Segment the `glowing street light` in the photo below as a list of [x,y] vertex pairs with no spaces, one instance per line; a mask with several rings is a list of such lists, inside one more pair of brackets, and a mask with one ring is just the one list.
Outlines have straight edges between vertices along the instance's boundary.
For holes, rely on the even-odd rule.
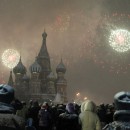
[[76,95],[77,97],[81,95],[80,94],[79,91]]
[[81,104],[81,95],[79,91],[77,94],[76,92],[76,96],[74,102],[77,104]]
[[84,100],[87,100],[87,97],[84,97]]

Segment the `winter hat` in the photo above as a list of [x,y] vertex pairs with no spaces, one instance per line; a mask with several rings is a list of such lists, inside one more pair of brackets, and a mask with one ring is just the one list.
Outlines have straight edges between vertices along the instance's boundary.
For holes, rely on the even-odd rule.
[[8,85],[1,84],[0,87],[0,102],[6,103],[10,104],[11,102],[14,98],[14,91],[13,87],[12,87]]
[[114,97],[115,106],[116,110],[130,110],[130,92],[126,92],[122,91],[123,92],[118,92]]
[[48,104],[49,103],[45,102],[42,104],[42,108],[48,109],[46,108],[48,108]]
[[75,112],[75,108],[73,103],[68,103],[66,106],[66,110],[70,113],[74,113]]

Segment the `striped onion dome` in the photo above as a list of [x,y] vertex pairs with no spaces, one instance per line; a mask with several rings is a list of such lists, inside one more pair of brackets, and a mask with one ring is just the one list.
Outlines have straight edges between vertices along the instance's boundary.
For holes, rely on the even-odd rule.
[[30,67],[30,72],[33,73],[40,73],[42,69],[40,65],[38,64],[37,59],[37,57],[35,61]]
[[59,72],[65,73],[66,72],[66,68],[64,64],[63,63],[62,58],[61,61],[58,65],[56,69],[57,74]]
[[19,62],[16,66],[16,67],[13,68],[14,75],[15,74],[19,74],[17,73],[22,74],[26,74],[27,71],[21,60],[21,56]]

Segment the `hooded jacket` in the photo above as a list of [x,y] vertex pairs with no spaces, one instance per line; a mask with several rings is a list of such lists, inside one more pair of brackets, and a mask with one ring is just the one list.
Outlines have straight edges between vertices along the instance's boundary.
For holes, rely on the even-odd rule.
[[130,130],[130,92],[121,92],[117,93],[114,97],[114,101],[116,110],[113,117],[114,121],[111,123],[107,125],[102,129],[105,130]]
[[101,126],[99,118],[97,114],[96,113],[96,106],[92,101],[86,100],[88,101],[83,102],[81,106],[81,112],[79,116],[79,119],[81,120],[79,120],[81,124],[82,128],[82,130],[101,130]]
[[25,122],[24,122],[23,118],[21,118],[16,115],[14,115],[14,112],[15,110],[12,105],[10,105],[11,102],[14,98],[14,90],[11,86],[2,84],[0,86],[0,130],[24,130],[25,126]]

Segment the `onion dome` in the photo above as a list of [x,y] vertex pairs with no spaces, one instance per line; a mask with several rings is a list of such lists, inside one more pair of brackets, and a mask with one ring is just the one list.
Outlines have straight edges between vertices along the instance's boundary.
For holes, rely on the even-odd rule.
[[29,81],[30,80],[29,76],[25,74],[22,79],[24,81]]
[[33,73],[40,73],[42,68],[41,67],[38,63],[37,61],[37,57],[35,61],[30,67],[30,72]]
[[13,70],[14,74],[26,74],[26,69],[21,60],[21,56],[19,62],[16,67],[15,66]]
[[42,35],[43,39],[46,39],[47,35],[47,33],[45,31],[45,29]]
[[47,78],[50,80],[55,80],[56,78],[53,72],[50,72],[50,73]]
[[56,70],[57,74],[59,72],[65,73],[66,72],[66,68],[62,61],[62,58],[61,61],[57,67]]

